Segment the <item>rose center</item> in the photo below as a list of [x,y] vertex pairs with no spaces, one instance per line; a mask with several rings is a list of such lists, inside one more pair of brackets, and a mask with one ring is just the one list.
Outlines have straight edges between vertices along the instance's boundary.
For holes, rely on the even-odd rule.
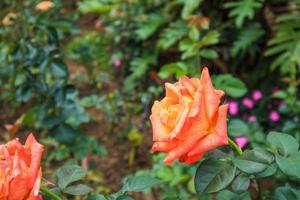
[[177,118],[179,107],[179,105],[170,105],[167,107],[162,109],[160,114],[160,118],[162,123],[169,128],[174,128],[176,124]]

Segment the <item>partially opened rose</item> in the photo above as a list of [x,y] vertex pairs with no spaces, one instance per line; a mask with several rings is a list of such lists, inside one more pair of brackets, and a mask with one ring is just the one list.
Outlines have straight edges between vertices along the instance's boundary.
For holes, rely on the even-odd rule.
[[37,142],[32,134],[30,134],[26,141],[24,146],[16,139],[11,141],[6,144],[0,145],[0,200],[42,200],[41,196],[39,195],[41,180],[41,170],[40,163],[42,155],[43,150],[43,146]]
[[180,162],[191,164],[201,159],[206,152],[222,145],[228,144],[227,127],[226,119],[227,115],[228,105],[220,105],[221,98],[224,94],[224,92],[220,90],[215,90],[211,82],[210,76],[207,68],[204,68],[200,79],[194,78],[182,77],[179,81],[174,84],[166,83],[166,96],[160,101],[155,101],[152,110],[150,118],[153,130],[153,145],[152,150],[155,151],[167,152],[167,156],[164,160],[165,164],[171,164],[174,160],[179,159]]

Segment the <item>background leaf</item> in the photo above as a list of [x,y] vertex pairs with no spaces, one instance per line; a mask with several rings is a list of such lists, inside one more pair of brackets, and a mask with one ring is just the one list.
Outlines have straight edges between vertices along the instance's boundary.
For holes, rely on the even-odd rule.
[[238,175],[235,179],[232,184],[232,188],[234,192],[239,193],[246,191],[249,187],[250,185],[250,181],[249,177],[244,174],[239,174],[241,175]]
[[291,154],[289,157],[286,158],[282,156],[278,155],[276,155],[276,162],[283,173],[289,176],[298,178],[299,180],[300,178],[300,152],[299,152]]
[[214,84],[217,89],[221,89],[222,90],[228,95],[236,98],[241,97],[246,94],[247,90],[246,86],[245,85],[240,79],[236,78],[235,78],[230,74],[227,74],[223,75],[218,75],[214,80]]
[[249,174],[253,174],[261,172],[264,170],[273,162],[274,158],[271,153],[266,152],[261,149],[260,150],[256,149],[252,150],[246,150],[243,154],[242,156],[233,159],[234,166],[235,165],[236,166],[242,171]]
[[228,130],[228,134],[231,136],[235,136],[248,135],[250,131],[248,125],[244,121],[237,119],[233,119],[229,121]]
[[59,188],[63,189],[71,183],[82,179],[86,174],[86,170],[83,168],[76,165],[69,165],[62,167],[57,170],[56,176],[58,180],[58,184]]
[[67,194],[74,195],[85,195],[91,192],[92,190],[93,189],[87,186],[88,185],[79,184],[77,185],[75,185],[69,186],[63,189],[63,192]]
[[279,152],[280,153],[285,156],[287,156],[295,152],[299,149],[299,144],[297,140],[293,137],[290,135],[282,133],[276,132],[270,132],[267,137],[267,142],[271,143],[270,144],[275,146]]
[[148,189],[155,185],[162,183],[162,181],[156,178],[154,178],[150,176],[130,176],[126,178],[125,178],[123,182],[123,186],[122,190],[124,191],[133,192],[133,191],[137,192],[142,191],[146,189]]
[[231,162],[232,161],[224,161],[216,159],[207,159],[201,163],[196,172],[195,179],[195,186],[197,193],[201,194],[204,193],[210,193],[219,191],[223,189],[229,185],[233,179],[235,175],[236,168],[235,167]]

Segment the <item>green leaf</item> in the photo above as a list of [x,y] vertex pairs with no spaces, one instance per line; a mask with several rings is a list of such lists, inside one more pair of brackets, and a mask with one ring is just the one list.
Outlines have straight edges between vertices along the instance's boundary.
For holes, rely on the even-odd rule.
[[79,185],[75,185],[69,186],[63,189],[63,192],[67,194],[74,195],[85,195],[91,192],[92,191],[94,191],[89,186],[82,184],[77,184]]
[[16,93],[16,97],[17,101],[23,102],[27,102],[28,101],[32,98],[33,94],[31,89],[28,85],[27,87],[24,83],[24,85],[17,88]]
[[153,186],[162,183],[162,181],[158,179],[154,178],[150,176],[130,176],[126,178],[125,178],[123,182],[123,186],[122,190],[124,191],[131,192],[137,192],[145,190],[152,187]]
[[199,40],[200,34],[199,30],[195,27],[192,27],[189,32],[189,36],[191,40],[192,39],[194,41],[195,41]]
[[140,40],[145,40],[151,36],[165,21],[165,17],[161,16],[163,15],[152,14],[147,16],[147,19],[140,21],[138,21],[137,25],[137,29],[135,32]]
[[200,52],[200,56],[201,56],[208,59],[213,59],[218,58],[218,54],[215,50],[211,49],[202,49]]
[[217,194],[217,198],[215,199],[220,200],[251,200],[250,194],[247,192],[240,194],[236,194],[228,190],[223,190],[225,191],[222,191]]
[[233,159],[233,163],[242,171],[249,174],[253,174],[261,172],[264,170],[272,163],[274,159],[273,155],[261,149],[256,149],[252,150],[246,150],[243,154],[242,156],[238,157]]
[[85,0],[78,2],[79,11],[81,11],[83,13],[88,13],[97,12],[101,13],[110,11],[113,7],[113,5],[109,4],[108,5],[105,1],[103,2],[96,0]]
[[269,165],[265,170],[261,172],[256,174],[255,177],[257,178],[261,178],[271,176],[276,173],[276,172],[278,168],[276,163],[272,163],[274,164]]
[[56,176],[58,180],[58,184],[59,188],[63,189],[71,183],[82,179],[86,174],[86,170],[83,168],[79,166],[75,165],[69,165],[61,167],[57,171]]
[[175,74],[176,78],[178,78],[182,77],[182,76],[187,74],[188,70],[188,68],[186,64],[181,62],[176,62],[178,63],[173,63],[167,64],[163,66],[158,74],[159,77],[163,79],[164,79],[170,76],[171,75]]
[[279,187],[276,189],[274,197],[272,197],[272,200],[299,200],[300,195],[300,191],[298,190],[296,190],[287,185],[288,186],[280,187]]
[[287,156],[295,152],[299,149],[299,144],[297,140],[293,137],[291,135],[277,132],[270,132],[267,137],[267,142],[274,146],[275,146],[279,153],[285,156]]
[[193,11],[199,7],[202,2],[202,0],[184,0],[183,3],[184,1],[184,5],[181,15],[183,19],[187,19],[192,13]]
[[179,44],[179,49],[184,53],[181,56],[182,59],[184,60],[191,57],[196,56],[198,53],[198,48],[200,47],[197,47],[197,43],[193,42],[192,40],[187,38],[188,39],[181,40]]
[[99,195],[95,195],[89,196],[87,200],[108,200],[104,195],[98,194]]
[[127,195],[122,195],[116,198],[118,199],[115,200],[135,200],[133,198]]
[[235,58],[238,54],[242,54],[252,49],[249,47],[254,47],[256,41],[265,33],[263,29],[261,28],[260,24],[255,23],[255,24],[250,25],[240,30],[240,31],[237,38],[234,42],[232,47],[230,50],[231,55]]
[[62,143],[69,144],[74,140],[75,136],[76,133],[74,128],[67,124],[60,124],[60,125],[52,129],[51,132],[54,136],[56,140]]
[[276,162],[281,171],[285,174],[292,177],[296,177],[296,178],[300,179],[300,152],[299,152],[291,154],[288,158],[278,155],[276,155]]
[[299,70],[299,64],[300,38],[300,34],[298,30],[300,24],[298,18],[299,20],[299,7],[296,6],[276,17],[276,24],[273,25],[273,29],[275,33],[268,43],[269,48],[264,52],[264,56],[274,56],[273,61],[270,67],[271,71],[276,69],[279,68],[282,75],[291,74],[296,75]]
[[249,128],[247,124],[243,121],[238,119],[233,119],[229,121],[228,129],[228,133],[229,135],[234,137],[235,136],[248,135],[249,133]]
[[225,8],[231,8],[230,13],[229,11],[229,16],[235,18],[235,23],[236,27],[241,28],[246,18],[251,19],[253,19],[255,14],[255,12],[257,9],[262,7],[262,2],[259,0],[240,0],[238,1],[230,2],[226,2],[224,5]]
[[246,191],[249,187],[250,183],[250,181],[249,177],[243,174],[240,174],[240,175],[236,177],[237,178],[233,181],[232,186],[232,188],[234,192],[239,193]]
[[227,161],[215,159],[208,159],[204,161],[203,161],[198,168],[195,177],[195,186],[197,193],[211,193],[219,191],[225,188],[230,184],[234,177],[235,176],[236,168],[232,163],[231,161]]
[[226,75],[218,75],[214,80],[215,87],[218,89],[224,90],[226,94],[232,97],[236,98],[241,97],[246,94],[247,90],[246,86],[240,79],[232,77],[232,75],[228,74],[224,74]]
[[51,63],[50,68],[52,73],[55,77],[64,79],[67,78],[68,74],[68,69],[66,65],[66,64],[59,60],[56,60]]
[[220,33],[218,31],[214,30],[212,31],[210,31],[201,39],[200,44],[203,46],[207,46],[211,45],[216,44],[219,42]]
[[170,23],[169,27],[165,28],[161,34],[160,35],[157,46],[162,49],[165,50],[169,48],[182,38],[183,36],[187,34],[188,30],[186,23],[186,22],[179,20],[178,21]]

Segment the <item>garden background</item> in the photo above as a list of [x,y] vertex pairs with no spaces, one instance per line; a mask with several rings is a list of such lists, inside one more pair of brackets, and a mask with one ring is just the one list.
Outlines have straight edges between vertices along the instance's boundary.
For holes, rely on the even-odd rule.
[[[163,165],[164,154],[155,154],[151,153],[152,139],[152,131],[149,119],[153,102],[164,95],[164,82],[174,82],[184,75],[191,77],[199,77],[203,66],[208,66],[215,88],[223,90],[226,94],[222,101],[229,104],[228,133],[243,149],[263,147],[267,144],[267,133],[273,131],[287,133],[300,141],[300,95],[299,91],[300,79],[300,0],[234,0],[230,1],[216,0],[67,0],[40,1],[36,0],[0,0],[0,12],[0,138],[1,144],[18,136],[22,142],[31,131],[46,148],[43,157],[43,175],[45,179],[55,182],[55,170],[67,164],[77,164],[88,170],[83,180],[94,191],[86,190],[90,193],[77,199],[97,199],[96,194],[109,194],[117,192],[128,179],[122,182],[125,177],[133,175],[142,175],[152,181],[163,181],[156,186],[143,192],[129,194],[136,199],[199,199],[195,191],[193,178],[199,162],[191,166],[177,162],[170,166]],[[299,186],[300,168],[292,173],[296,178],[289,179],[284,176],[285,170],[275,170],[271,177],[263,178],[260,183],[261,190],[257,191],[257,183],[252,183],[244,190],[226,190],[210,195],[201,196],[201,199],[257,199],[273,196],[279,199],[283,195],[300,194]],[[292,166],[300,166],[299,158]],[[70,193],[64,194],[71,199]]]

